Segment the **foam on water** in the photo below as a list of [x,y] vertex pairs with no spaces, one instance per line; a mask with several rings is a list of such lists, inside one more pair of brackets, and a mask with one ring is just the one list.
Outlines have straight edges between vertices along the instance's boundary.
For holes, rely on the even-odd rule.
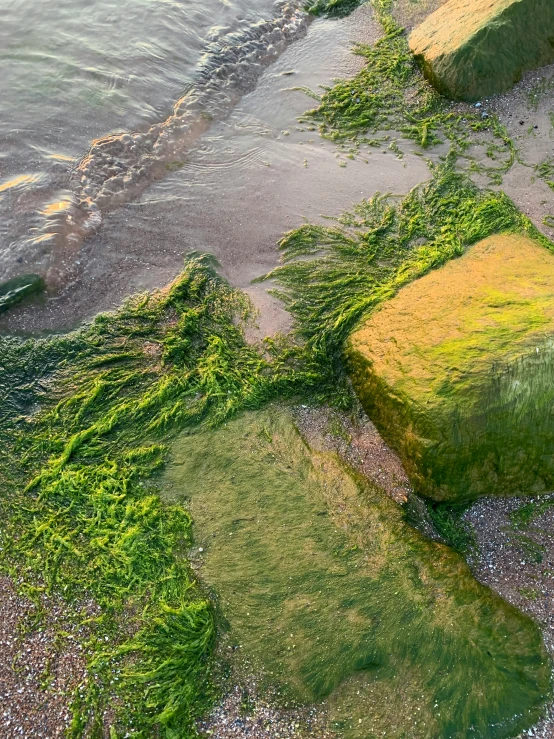
[[306,34],[310,18],[297,3],[286,1],[276,4],[277,13],[272,19],[249,24],[240,30],[224,35],[212,44],[199,64],[195,81],[176,103],[171,114],[165,121],[154,124],[147,131],[110,135],[94,141],[88,152],[71,172],[69,185],[65,196],[42,211],[44,220],[31,240],[49,248],[52,257],[46,279],[52,288],[63,282],[67,255],[75,253],[82,241],[101,226],[103,213],[139,196],[149,184],[181,165],[187,153],[212,122],[223,119],[244,95],[253,90],[264,69],[278,58],[288,45]]

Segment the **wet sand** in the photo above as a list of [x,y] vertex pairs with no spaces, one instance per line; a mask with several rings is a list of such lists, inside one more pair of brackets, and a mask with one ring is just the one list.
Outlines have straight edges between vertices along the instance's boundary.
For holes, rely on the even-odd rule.
[[243,98],[229,119],[212,127],[188,158],[184,166],[148,189],[137,202],[127,204],[107,215],[99,233],[86,240],[69,271],[72,277],[61,291],[38,304],[20,307],[0,317],[1,332],[33,332],[66,330],[100,312],[116,308],[128,294],[163,287],[180,272],[184,255],[193,250],[211,252],[220,261],[222,274],[235,286],[246,289],[262,312],[261,320],[267,334],[287,328],[288,316],[267,295],[266,286],[251,285],[251,280],[273,268],[280,261],[277,243],[284,232],[308,221],[321,221],[323,216],[334,216],[378,191],[404,193],[429,176],[425,160],[412,154],[413,147],[406,146],[404,160],[375,149],[367,155],[367,160],[339,158],[336,146],[298,124],[298,117],[315,104],[305,93],[290,88],[305,86],[317,90],[319,85],[332,83],[333,78],[353,75],[363,61],[351,53],[352,42],[373,42],[380,34],[366,6],[341,21],[317,20],[312,23],[306,38],[290,46],[273,66],[264,73],[256,90]]
[[[256,90],[244,98],[228,120],[209,129],[183,167],[148,189],[140,199],[108,214],[99,232],[85,242],[71,269],[71,279],[59,293],[38,304],[20,307],[0,318],[1,332],[36,332],[66,330],[104,310],[114,309],[131,293],[164,287],[180,270],[184,254],[192,250],[212,252],[221,263],[221,270],[231,283],[247,291],[260,311],[258,336],[268,335],[291,325],[289,315],[267,293],[267,287],[250,283],[279,263],[277,243],[283,232],[307,221],[321,222],[323,215],[334,215],[378,191],[404,193],[429,176],[425,160],[413,154],[415,147],[402,141],[403,160],[375,148],[366,163],[360,156],[352,161],[339,156],[336,147],[297,123],[297,119],[313,102],[291,87],[329,84],[334,77],[352,75],[360,62],[350,52],[351,41],[374,41],[379,32],[365,7],[343,21],[314,21],[305,39],[296,43],[264,74]],[[534,535],[547,551],[542,565],[522,559],[521,547],[510,528],[508,514],[519,502],[483,500],[471,509],[467,519],[474,525],[481,552],[472,562],[477,577],[540,622],[548,647],[552,649],[554,582],[549,574],[554,550],[550,537],[553,523],[551,512],[538,521]],[[554,238],[554,230],[542,223],[546,215],[554,215],[554,191],[536,176],[534,166],[554,154],[554,128],[549,114],[554,100],[554,86],[547,83],[554,74],[552,67],[530,74],[508,94],[483,103],[484,109],[496,112],[519,147],[519,158],[500,186],[546,235]],[[348,443],[349,462],[361,461],[360,469],[381,484],[388,485],[400,500],[409,487],[394,455],[380,446],[378,434]],[[554,736],[554,722],[548,719],[524,735],[544,739]],[[322,421],[309,410],[299,411],[307,434],[314,427],[321,433]],[[218,735],[217,720],[226,722],[239,697],[228,696],[229,711],[213,715],[210,729]],[[10,589],[0,589],[0,608],[9,606]],[[0,736],[12,736],[6,722],[0,722]],[[238,730],[225,736],[255,736]],[[258,736],[275,736],[268,731]]]

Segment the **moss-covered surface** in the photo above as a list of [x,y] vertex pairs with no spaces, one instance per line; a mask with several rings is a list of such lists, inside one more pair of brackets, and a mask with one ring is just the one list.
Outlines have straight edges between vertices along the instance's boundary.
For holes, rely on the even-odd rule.
[[436,499],[468,499],[483,494],[517,494],[550,490],[554,484],[554,460],[550,457],[554,436],[554,424],[550,410],[553,400],[554,256],[541,245],[521,235],[504,235],[488,238],[469,249],[463,256],[406,287],[353,334],[348,348],[354,384],[368,411],[390,442],[399,450],[418,491]]
[[425,74],[439,92],[452,98],[473,101],[506,91],[522,78],[523,73],[554,61],[554,5],[548,0],[449,0],[412,32],[409,40],[410,48],[422,66]]
[[[425,149],[446,141],[453,151],[468,158],[468,168],[483,172],[496,181],[500,181],[503,173],[513,165],[515,157],[514,145],[504,128],[495,117],[475,110],[455,110],[424,78],[409,48],[406,33],[392,16],[393,0],[371,0],[375,15],[383,28],[383,37],[372,46],[358,45],[354,51],[367,60],[360,72],[352,78],[339,81],[317,98],[318,106],[306,114],[304,121],[318,125],[320,134],[338,142],[367,142],[373,145],[382,143],[383,133],[392,130],[415,142]],[[485,146],[487,161],[473,159],[469,149],[475,143]]]
[[549,664],[536,626],[474,580],[462,559],[444,546],[427,541],[403,521],[401,509],[382,492],[349,472],[333,454],[313,452],[296,430],[290,411],[270,406],[266,411],[246,414],[211,432],[180,436],[173,445],[162,486],[173,502],[186,501],[194,518],[197,559],[203,579],[213,588],[222,620],[229,627],[227,642],[253,671],[261,672],[263,682],[279,689],[284,700],[306,702],[326,700],[330,723],[341,738],[366,739],[378,736],[440,739],[513,736],[532,721],[549,686]]
[[466,177],[458,173],[448,164],[434,169],[430,181],[419,186],[402,199],[378,195],[355,206],[352,211],[344,213],[329,226],[307,224],[286,234],[281,242],[283,264],[268,275],[281,285],[276,291],[296,320],[297,330],[312,355],[341,375],[344,343],[358,323],[372,313],[380,304],[394,296],[400,288],[463,253],[471,245],[495,233],[509,231],[529,235],[548,248],[554,248],[503,193],[479,189]]
[[[72,698],[73,718],[70,736],[105,737],[107,714],[119,736],[176,738],[195,736],[194,720],[211,702],[210,661],[214,640],[212,607],[198,586],[183,553],[191,542],[191,521],[186,509],[162,505],[156,489],[145,483],[165,459],[165,440],[177,430],[217,423],[245,407],[256,407],[276,393],[285,394],[300,386],[307,393],[315,375],[321,392],[323,375],[299,367],[292,348],[278,354],[268,345],[265,359],[244,341],[241,325],[250,308],[246,297],[228,287],[202,258],[192,258],[180,278],[164,292],[132,299],[114,315],[100,316],[89,326],[72,334],[40,340],[0,339],[0,432],[3,446],[0,461],[0,567],[41,607],[40,593],[56,592],[69,601],[77,626],[85,624],[88,676]],[[93,618],[80,608],[84,600],[95,602],[100,612]]]

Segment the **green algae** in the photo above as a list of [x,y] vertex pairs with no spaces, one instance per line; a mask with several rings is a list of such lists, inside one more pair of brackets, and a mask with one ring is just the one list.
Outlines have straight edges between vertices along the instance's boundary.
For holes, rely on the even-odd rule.
[[10,308],[28,298],[39,294],[44,291],[45,285],[43,278],[39,275],[35,274],[28,274],[15,277],[1,284],[0,285],[0,313],[7,311]]
[[350,472],[333,454],[313,451],[299,435],[289,410],[274,407],[245,415],[207,433],[179,436],[173,444],[163,487],[172,504],[185,500],[195,520],[196,561],[218,605],[222,629],[227,630],[225,644],[235,647],[246,668],[261,675],[262,683],[279,691],[286,702],[323,702],[331,727],[344,739],[365,739],[383,735],[415,739],[514,736],[538,716],[539,707],[549,688],[549,664],[536,625],[474,580],[462,559],[443,545],[430,542],[404,522],[402,511],[384,493]]
[[295,318],[298,332],[313,354],[336,368],[337,376],[341,371],[344,344],[356,325],[382,303],[394,296],[401,287],[463,253],[471,245],[497,232],[527,233],[548,247],[548,242],[517,209],[504,193],[478,189],[470,180],[448,163],[435,169],[431,180],[415,188],[405,198],[377,195],[341,215],[332,226],[306,224],[284,235],[280,243],[284,263],[265,277],[277,280],[280,287],[275,291]]
[[[194,737],[194,722],[214,696],[210,676],[215,635],[214,611],[186,561],[191,542],[191,518],[182,506],[161,501],[153,476],[166,459],[168,441],[184,428],[192,432],[187,441],[200,446],[215,437],[213,429],[244,409],[257,408],[276,397],[345,398],[342,345],[357,320],[407,282],[464,250],[467,243],[500,229],[526,230],[530,227],[504,195],[481,191],[447,168],[404,200],[378,197],[345,215],[334,229],[307,227],[285,238],[292,269],[298,256],[323,260],[317,282],[302,281],[302,290],[314,287],[315,302],[299,289],[300,272],[289,283],[289,304],[300,321],[298,335],[304,346],[268,341],[264,354],[245,343],[241,326],[251,310],[245,297],[227,286],[201,258],[190,259],[182,276],[163,293],[131,299],[120,311],[70,335],[39,340],[0,339],[0,429],[5,446],[0,466],[2,527],[1,564],[26,590],[60,593],[78,609],[81,598],[94,598],[102,613],[92,621],[86,613],[75,617],[93,631],[85,644],[89,673],[74,697],[71,736],[102,736],[105,707],[115,707],[114,731],[136,737]],[[423,630],[428,607],[439,617],[432,597],[420,582],[423,565],[407,572],[400,567],[408,552],[427,561],[427,543],[400,520],[400,512],[377,491],[368,489],[331,458],[318,468],[311,453],[304,459],[296,436],[293,445],[319,495],[327,481],[338,480],[333,491],[364,498],[354,509],[367,511],[369,498],[383,515],[371,530],[379,542],[390,520],[396,536],[387,557],[375,547],[376,570],[363,581],[375,602],[366,606],[349,567],[362,563],[351,538],[340,537],[340,528],[322,530],[314,550],[337,576],[333,598],[346,580],[380,637],[374,651],[361,630],[351,643],[328,637],[344,657],[330,667],[325,649],[312,659],[308,642],[317,642],[317,618],[311,613],[302,641],[305,659],[290,687],[291,698],[310,700],[325,695],[336,728],[347,736],[369,739],[364,723],[369,716],[381,733],[391,726],[398,736],[413,736],[413,724],[401,724],[405,704],[424,712],[415,725],[421,735],[437,721],[435,700],[453,709],[441,719],[445,737],[457,735],[455,722],[482,721],[505,711],[512,656],[503,651],[504,642],[518,648],[526,667],[518,677],[525,686],[508,707],[520,706],[525,715],[482,736],[504,736],[533,721],[549,686],[537,629],[472,580],[462,562],[446,549],[434,549],[450,567],[447,584],[435,573],[437,599],[448,598],[451,623],[492,618],[481,636],[501,665],[486,673],[492,687],[466,704],[444,677],[455,655],[478,682],[485,674],[483,649],[459,647],[459,635]],[[414,608],[392,613],[386,602],[394,586],[411,593],[411,579],[417,584]],[[381,613],[389,615],[394,638],[388,651],[390,633],[377,629]],[[400,636],[413,623],[419,639],[413,650]],[[360,545],[369,553],[362,513],[358,515]],[[383,561],[399,550],[399,570]],[[233,455],[245,462],[242,448],[235,446]],[[297,602],[293,599],[289,618],[295,618]],[[300,572],[298,582],[312,584]],[[334,547],[329,557],[326,536]]]
[[341,18],[348,15],[367,0],[313,0],[305,5],[305,9],[312,14],[318,16],[322,16],[330,18]]
[[[466,252],[468,247],[498,232],[528,235],[545,247],[544,258],[553,247],[503,193],[480,190],[465,176],[448,164],[434,169],[432,181],[416,188],[403,199],[378,195],[339,217],[333,226],[305,225],[285,235],[281,243],[284,263],[269,275],[281,285],[276,291],[295,318],[297,330],[311,352],[334,367],[338,377],[344,365],[344,347],[355,328],[407,284]],[[490,293],[484,304],[492,320],[483,322],[478,336],[474,331],[434,350],[423,385],[424,403],[448,403],[448,391],[442,374],[432,374],[435,363],[456,367],[457,378],[472,357],[478,361],[484,346],[501,344],[508,355],[499,350],[496,367],[477,395],[468,386],[468,401],[463,414],[453,400],[441,427],[422,425],[416,436],[422,443],[410,444],[405,432],[426,417],[428,406],[420,413],[410,414],[410,404],[394,400],[381,417],[372,398],[388,397],[385,385],[366,386],[369,373],[350,363],[356,387],[372,417],[393,447],[400,451],[406,468],[421,492],[437,500],[467,500],[489,491],[504,494],[542,492],[553,482],[546,448],[550,437],[551,376],[548,347],[543,340],[550,321],[539,304]],[[527,341],[532,333],[540,343],[539,355],[534,344],[527,357],[512,356],[519,345],[518,336]],[[500,461],[497,456],[497,443],[501,437],[506,447]],[[449,439],[446,449],[424,440]],[[512,388],[518,386],[527,389],[516,397]]]
[[[376,135],[392,130],[415,142],[425,149],[447,141],[453,151],[469,160],[469,169],[484,173],[497,183],[515,161],[515,148],[506,130],[495,116],[472,110],[458,110],[434,90],[424,78],[410,50],[403,28],[397,23],[392,14],[393,0],[372,0],[374,14],[384,29],[384,36],[372,45],[357,45],[353,50],[367,61],[360,72],[352,78],[338,81],[321,96],[318,106],[306,114],[303,120],[317,124],[321,135],[338,142],[352,141],[372,144]],[[479,143],[486,147],[490,164],[475,160],[469,151],[470,145]]]
[[554,190],[554,162],[551,157],[549,157],[533,167],[537,176],[545,182],[550,188]]
[[[285,395],[297,387],[309,388],[311,374],[299,367],[290,349],[272,363],[245,342],[241,326],[251,310],[247,298],[219,279],[204,258],[190,258],[181,277],[164,292],[130,299],[117,313],[98,317],[91,325],[70,335],[39,340],[1,339],[0,393],[0,427],[4,450],[0,465],[2,527],[1,566],[28,592],[62,594],[77,612],[76,620],[93,630],[85,643],[89,674],[74,696],[71,736],[103,736],[103,716],[108,703],[115,711],[115,730],[137,737],[194,737],[194,721],[210,701],[209,667],[214,641],[213,611],[182,554],[191,543],[191,519],[184,509],[163,504],[148,479],[164,463],[166,439],[177,430],[218,423],[245,407],[255,407],[278,392]],[[83,599],[93,599],[101,613],[93,619],[78,612]]]
[[521,506],[511,512],[509,516],[512,526],[517,529],[523,529],[528,527],[534,520],[542,515],[550,509],[554,504],[552,497],[537,501],[530,501],[521,505]]
[[553,370],[554,293],[551,286],[554,275],[554,258],[545,248],[529,239],[514,235],[491,236],[470,249],[459,259],[409,285],[354,333],[348,346],[353,383],[366,409],[387,440],[397,449],[418,492],[435,500],[470,500],[480,495],[516,495],[550,491],[554,483],[554,470],[550,453],[554,432],[551,417]]
[[455,550],[466,557],[475,552],[477,548],[476,538],[472,527],[463,520],[464,513],[469,509],[469,504],[446,504],[442,503],[436,504],[428,503],[427,510],[429,516],[435,528],[443,540]]

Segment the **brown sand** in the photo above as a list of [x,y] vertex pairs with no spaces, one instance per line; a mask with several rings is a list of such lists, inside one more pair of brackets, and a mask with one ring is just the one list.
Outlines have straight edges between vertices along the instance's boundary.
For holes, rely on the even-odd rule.
[[322,214],[334,215],[378,191],[404,193],[429,176],[425,161],[413,155],[409,145],[403,160],[376,150],[368,156],[368,162],[337,157],[336,147],[296,121],[314,102],[303,93],[290,88],[305,86],[315,89],[337,77],[353,75],[363,61],[351,53],[352,42],[372,42],[380,34],[366,6],[347,18],[339,21],[316,20],[311,25],[307,38],[290,46],[280,59],[264,74],[256,90],[244,98],[228,120],[211,128],[183,168],[149,189],[140,200],[108,214],[99,233],[86,241],[77,260],[70,283],[57,295],[46,300],[45,304],[14,309],[0,318],[0,330],[29,332],[69,328],[103,310],[116,308],[127,294],[164,286],[180,271],[184,254],[192,250],[209,251],[220,260],[223,273],[235,286],[246,288],[259,308],[271,308],[262,318],[266,334],[288,328],[288,316],[267,297],[266,286],[250,285],[252,279],[274,268],[280,258],[276,244],[283,233],[307,221],[321,221]]

